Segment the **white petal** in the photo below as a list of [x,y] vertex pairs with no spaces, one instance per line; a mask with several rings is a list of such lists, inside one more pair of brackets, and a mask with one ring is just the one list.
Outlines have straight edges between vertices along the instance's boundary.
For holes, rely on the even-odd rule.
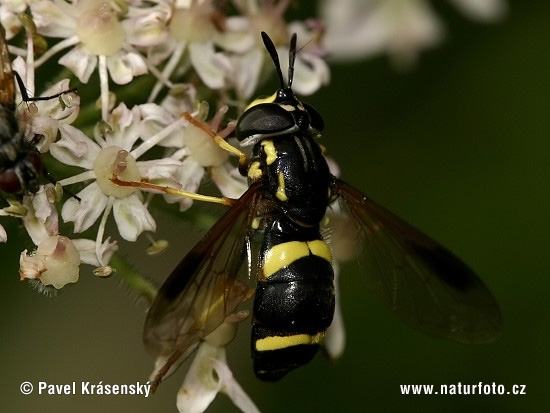
[[155,10],[151,10],[146,12],[142,12],[139,16],[135,16],[122,22],[124,28],[127,35],[127,40],[130,44],[143,47],[147,47],[156,46],[165,42],[169,36],[165,26],[166,13],[163,11]]
[[114,218],[117,224],[120,235],[127,241],[136,241],[137,237],[144,231],[156,231],[156,224],[154,220],[147,209],[140,200],[137,194],[135,193],[122,199],[115,199],[113,207]]
[[96,255],[95,241],[87,239],[74,239],[73,242],[75,246],[79,252],[81,262],[97,267],[101,266],[100,265]]
[[107,237],[96,252],[100,256],[102,265],[107,265],[115,252],[118,251],[118,244],[116,240],[111,241],[111,237]]
[[[190,192],[197,192],[205,172],[203,167],[201,167],[193,158],[187,157],[181,164],[174,175],[174,179],[181,185],[180,188]],[[179,202],[180,208],[179,208],[182,212],[188,209],[192,204],[192,200],[188,198],[184,198],[171,195],[165,195],[164,198],[169,203]],[[173,187],[177,185],[169,185]]]
[[40,1],[33,1],[29,2],[31,8],[33,19],[37,27],[40,34],[50,37],[67,38],[74,35],[76,26],[76,19],[70,16],[58,6],[56,1],[42,0]]
[[303,53],[300,57],[296,59],[294,80],[293,87],[298,94],[303,95],[311,95],[321,88],[320,87],[329,83],[330,77],[329,67],[323,59],[315,55]]
[[187,83],[185,84],[174,84],[174,87],[168,95],[162,100],[162,107],[175,117],[180,117],[183,112],[193,112],[193,106],[196,100],[197,90],[196,86],[191,83]]
[[223,196],[230,198],[238,198],[245,192],[248,187],[247,179],[240,174],[237,169],[228,163],[225,163],[220,166],[211,168],[211,175],[212,179],[221,192]]
[[324,342],[323,344],[328,355],[333,360],[340,358],[344,351],[345,347],[345,328],[340,303],[339,272],[339,265],[335,261],[334,266],[335,305],[335,311],[332,323],[327,330]]
[[[21,78],[25,81],[27,74],[27,69],[25,60],[20,56],[17,56],[12,62],[12,69],[13,71],[18,73]],[[18,100],[22,99],[21,96],[21,92],[18,87],[16,87],[17,99]]]
[[213,89],[221,89],[224,85],[225,73],[229,73],[231,70],[231,62],[224,54],[215,52],[213,43],[209,42],[203,43],[194,43],[189,45],[190,59],[197,73],[203,82],[209,87]]
[[222,32],[215,31],[214,36],[214,42],[223,49],[236,53],[243,53],[251,49],[256,43],[255,35],[250,30],[250,21],[248,17],[240,16],[232,16],[225,19],[225,30]]
[[93,169],[93,163],[101,149],[95,142],[90,139],[80,130],[70,125],[60,123],[59,127],[61,138],[56,142],[50,145],[50,152],[56,159],[63,163],[68,165],[77,166],[88,169]]
[[177,396],[177,407],[180,413],[199,413],[204,412],[215,398],[221,387],[221,382],[214,377],[213,363],[214,359],[225,358],[225,349],[213,346],[206,342],[202,342],[193,360]]
[[227,364],[217,359],[215,359],[213,363],[213,367],[217,374],[222,385],[221,391],[228,395],[232,402],[244,413],[260,413],[260,412],[256,405],[244,391],[237,381],[235,380],[233,375]]
[[0,224],[0,243],[5,243],[7,240],[7,234],[4,227]]
[[[140,121],[140,111],[138,107],[128,109],[124,103],[120,103],[111,113],[109,121],[114,132],[106,134],[105,138],[106,146],[117,146],[130,152],[140,135],[141,128]],[[97,128],[93,132],[98,133]]]
[[165,158],[157,160],[143,161],[137,163],[140,173],[141,177],[149,180],[162,179],[169,179],[173,178],[176,173],[177,169],[182,166],[182,162],[172,158]]
[[0,23],[5,30],[5,36],[7,40],[9,40],[16,35],[19,31],[21,27],[21,20],[16,16],[20,13],[24,13],[26,6],[26,2],[21,0],[22,1],[13,1],[0,5]]
[[231,73],[231,78],[234,85],[239,96],[245,99],[249,99],[256,90],[263,64],[265,51],[255,48],[244,54],[231,56],[233,69]]
[[397,64],[405,65],[412,63],[420,50],[437,44],[443,36],[443,30],[438,18],[433,11],[428,3],[423,0],[346,0],[334,1],[326,0],[322,12],[326,22],[326,34],[324,38],[325,46],[330,56],[336,60],[347,60],[361,58],[384,52],[388,52]]
[[38,245],[46,239],[58,233],[58,215],[54,205],[50,204],[47,198],[44,186],[41,186],[39,191],[33,196],[24,196],[23,203],[29,212],[23,217],[23,223],[27,232],[35,244]]
[[80,202],[73,198],[68,199],[63,206],[61,214],[64,221],[67,222],[71,221],[74,222],[74,233],[82,232],[91,227],[96,221],[102,213],[106,206],[108,198],[100,189],[95,182],[86,187],[76,195],[82,200]]
[[341,172],[340,168],[338,164],[333,158],[326,156],[325,156],[329,169],[330,173],[336,177],[338,177],[337,178],[341,176]]
[[[72,241],[80,253],[80,258],[81,262],[97,267],[101,266],[96,253],[96,242],[88,239],[76,239]],[[110,260],[114,252],[118,251],[117,241],[111,241],[109,236],[103,243],[100,248],[100,254],[102,258],[102,262],[106,265]]]
[[141,114],[142,123],[147,123],[158,124],[160,125],[159,129],[153,129],[154,133],[163,128],[170,123],[174,121],[175,117],[163,107],[157,104],[153,103],[148,103],[139,105],[140,114]]
[[183,189],[188,190],[186,191],[196,192],[204,175],[204,169],[193,159],[188,157],[182,162],[175,175],[176,180],[181,184]]
[[483,22],[491,22],[496,21],[502,18],[506,15],[508,9],[507,4],[504,0],[449,0],[458,8],[471,19]]
[[[192,107],[187,107],[182,110],[177,110],[177,115],[175,116],[163,107],[156,104],[151,103],[140,105],[139,107],[141,114],[141,128],[140,135],[145,140],[153,136],[177,120],[176,116],[181,116],[181,112],[192,110]],[[175,129],[160,141],[158,145],[166,147],[173,147],[180,148],[183,146],[182,133],[180,129]],[[170,103],[174,103],[172,99]]]
[[24,198],[31,200],[33,209],[37,218],[42,222],[46,222],[47,219],[56,214],[55,206],[49,202],[46,189],[46,186],[40,186],[39,191],[33,196]]
[[[80,97],[77,93],[69,92],[56,99],[49,99],[36,102],[40,116],[48,116],[58,120],[70,123],[75,120],[78,115],[80,106]],[[43,97],[51,96],[71,89],[70,86],[69,79],[64,79],[51,86],[40,95]],[[60,105],[60,100],[63,100],[64,106]]]
[[127,84],[132,81],[135,76],[141,75],[147,73],[147,68],[145,62],[142,57],[135,53],[120,52],[112,56],[107,56],[107,66],[111,77],[114,82],[121,85]]
[[380,0],[367,0],[363,1],[355,0],[324,0],[321,5],[321,14],[326,26],[326,32],[323,40],[326,48],[332,58],[337,59],[347,59],[358,58],[380,52],[384,46],[388,26],[385,22],[385,17],[381,10]]
[[58,130],[58,122],[50,117],[45,117],[40,116],[36,117],[33,117],[32,122],[31,130],[33,135],[41,137],[36,146],[41,153],[44,153],[48,151],[51,144],[56,141]]
[[91,75],[94,71],[97,65],[98,58],[94,55],[92,55],[86,51],[83,47],[77,46],[59,59],[59,63],[65,66],[75,74],[82,83],[87,83]]

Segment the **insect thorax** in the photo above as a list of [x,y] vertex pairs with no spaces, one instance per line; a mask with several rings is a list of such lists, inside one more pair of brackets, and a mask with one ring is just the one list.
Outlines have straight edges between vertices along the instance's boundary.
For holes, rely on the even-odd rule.
[[323,156],[319,146],[310,136],[299,134],[291,134],[264,139],[256,143],[253,150],[253,155],[248,174],[250,181],[260,181],[266,194],[270,196],[288,217],[299,224],[310,226],[318,224],[325,214],[329,199],[329,189],[330,175],[326,161]]

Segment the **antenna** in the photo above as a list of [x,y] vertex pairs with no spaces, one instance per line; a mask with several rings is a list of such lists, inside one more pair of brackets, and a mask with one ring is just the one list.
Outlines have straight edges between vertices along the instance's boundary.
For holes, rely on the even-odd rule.
[[[266,33],[262,31],[261,34],[266,49],[270,55],[275,66],[276,71],[280,81],[281,87],[283,89],[285,88],[284,81],[277,52],[275,46],[270,38]],[[289,70],[290,72],[290,67]]]
[[291,88],[292,86],[293,77],[294,73],[294,68],[296,53],[297,34],[295,33],[294,33],[291,38],[289,50],[289,57],[288,78],[288,88]]

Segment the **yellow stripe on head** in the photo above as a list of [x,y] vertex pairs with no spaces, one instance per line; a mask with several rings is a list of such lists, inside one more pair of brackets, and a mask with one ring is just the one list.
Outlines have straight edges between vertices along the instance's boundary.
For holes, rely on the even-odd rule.
[[275,101],[277,94],[277,92],[276,92],[271,95],[272,96],[258,98],[252,101],[245,109],[245,111],[246,111],[252,107],[263,103],[272,103]]

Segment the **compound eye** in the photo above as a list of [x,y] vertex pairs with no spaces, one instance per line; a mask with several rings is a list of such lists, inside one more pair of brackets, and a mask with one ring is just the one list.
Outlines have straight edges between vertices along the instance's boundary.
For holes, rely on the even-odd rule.
[[277,133],[284,133],[289,132],[297,127],[293,115],[277,104],[269,103],[255,105],[248,110],[239,118],[236,128],[236,134],[239,141],[241,141],[252,136],[271,135]]
[[306,103],[302,102],[302,104],[307,112],[310,118],[310,126],[321,133],[324,129],[324,121],[322,117],[318,111],[312,106]]

